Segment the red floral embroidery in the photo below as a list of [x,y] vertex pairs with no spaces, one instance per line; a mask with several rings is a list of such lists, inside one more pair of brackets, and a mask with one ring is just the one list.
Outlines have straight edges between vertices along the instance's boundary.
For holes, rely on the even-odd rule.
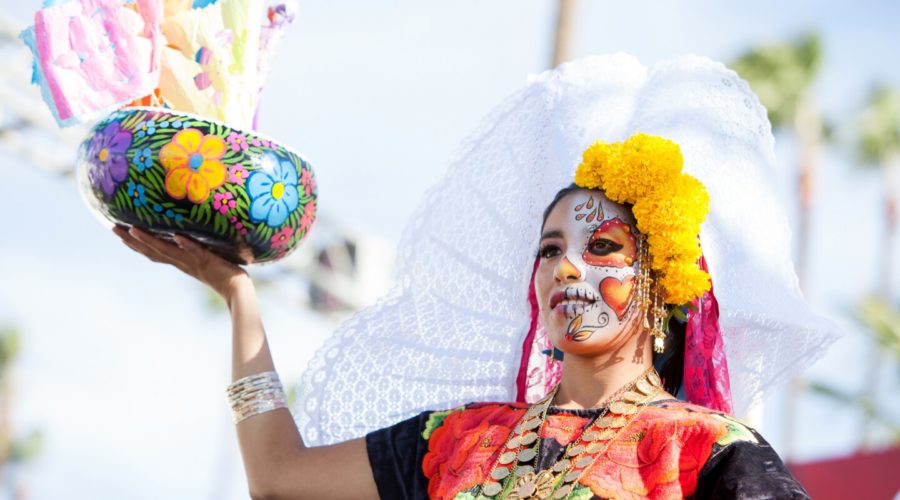
[[688,404],[670,404],[667,408],[651,406],[645,409],[637,419],[629,425],[602,457],[585,473],[580,482],[589,487],[594,495],[604,498],[626,499],[649,498],[680,498],[689,496],[695,492],[698,474],[711,454],[713,444],[727,433],[727,426],[723,420],[715,418],[705,409]]
[[473,487],[484,481],[500,451],[514,427],[524,412],[526,408],[494,404],[473,405],[462,411],[454,412],[447,416],[441,426],[434,430],[429,439],[428,450],[423,461],[423,472],[429,482],[428,491],[430,499],[451,499],[458,493]]
[[[647,407],[624,431],[607,451],[588,470],[580,480],[596,497],[619,499],[662,499],[688,497],[695,492],[699,473],[711,454],[713,444],[728,434],[727,420],[715,416],[705,408],[680,402]],[[423,471],[429,482],[428,490],[430,499],[448,499],[483,482],[507,438],[526,409],[520,405],[478,404],[450,414],[430,436],[428,449],[423,462]],[[542,439],[553,438],[565,446],[579,434],[588,420],[583,417],[563,413],[549,416],[541,432]]]
[[541,429],[540,439],[554,439],[562,445],[566,446],[578,436],[579,436],[587,423],[588,419],[574,415],[563,413],[549,416]]

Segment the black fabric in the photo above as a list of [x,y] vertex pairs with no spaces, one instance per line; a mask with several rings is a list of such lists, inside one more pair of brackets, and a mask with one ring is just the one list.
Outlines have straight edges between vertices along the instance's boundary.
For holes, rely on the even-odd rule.
[[[749,429],[759,442],[736,441],[725,446],[714,444],[710,457],[698,475],[697,489],[691,499],[735,499],[746,500],[769,499],[809,499],[808,494],[789,472],[772,447],[755,430]],[[423,413],[389,427],[369,433],[366,437],[367,451],[380,498],[386,500],[428,500],[428,483],[422,470],[422,463],[429,443],[421,436],[431,412]],[[564,449],[554,440],[544,440],[541,447],[542,468],[560,458]],[[549,414],[567,413],[583,417],[593,417],[602,409],[566,410],[551,408]],[[650,403],[663,406],[672,400]]]
[[697,491],[692,498],[701,499],[718,499],[722,498],[748,500],[765,499],[784,499],[791,500],[810,499],[809,495],[796,479],[791,475],[773,448],[754,429],[749,429],[759,442],[738,441],[723,447],[714,443],[712,454],[698,476]]
[[389,427],[378,430],[366,435],[367,451],[380,498],[384,500],[407,499],[424,500],[428,498],[427,483],[421,466],[428,444],[421,434],[431,412],[424,412],[418,415]]

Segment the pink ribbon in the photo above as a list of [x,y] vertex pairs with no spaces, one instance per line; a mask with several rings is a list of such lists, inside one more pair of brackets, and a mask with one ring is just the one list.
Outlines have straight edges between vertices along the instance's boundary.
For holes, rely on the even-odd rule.
[[[733,410],[728,369],[724,346],[719,324],[719,309],[711,283],[710,290],[691,303],[695,310],[689,311],[685,334],[684,383],[685,394],[688,402],[706,407],[713,410],[731,414]],[[705,258],[701,256],[699,263],[702,270],[708,271]]]
[[529,373],[528,366],[534,346],[539,317],[539,308],[534,288],[534,277],[540,261],[537,257],[534,262],[533,269],[529,285],[528,297],[531,316],[529,330],[523,341],[522,348],[522,354],[516,380],[517,391],[516,402],[525,402],[527,390],[529,386],[528,375]]

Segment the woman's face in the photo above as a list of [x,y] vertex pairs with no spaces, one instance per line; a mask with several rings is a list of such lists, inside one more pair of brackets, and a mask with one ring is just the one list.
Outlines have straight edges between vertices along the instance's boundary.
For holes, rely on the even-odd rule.
[[601,191],[581,189],[564,196],[549,213],[543,229],[539,253],[540,262],[535,276],[535,290],[543,323],[554,345],[565,353],[590,354],[612,351],[623,345],[643,324],[636,296],[639,264],[635,222],[628,207],[609,201]]

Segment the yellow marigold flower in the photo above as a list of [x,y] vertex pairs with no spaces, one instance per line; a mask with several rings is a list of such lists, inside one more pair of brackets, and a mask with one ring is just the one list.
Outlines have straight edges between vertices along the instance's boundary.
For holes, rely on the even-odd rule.
[[682,231],[691,231],[697,233],[700,225],[708,213],[709,199],[707,192],[701,183],[694,178],[686,174],[681,174],[676,178],[663,190],[655,192],[639,200],[634,204],[633,211],[635,216],[639,221],[639,229],[677,228]]
[[621,143],[605,143],[601,141],[596,142],[584,152],[581,163],[576,171],[575,183],[581,187],[594,188],[602,188],[609,199],[621,203],[634,203],[639,199],[659,189],[663,189],[680,174],[683,162],[679,146],[670,140],[641,133],[638,133]]
[[709,289],[709,275],[701,270],[697,262],[701,255],[698,238],[700,227],[709,210],[709,196],[704,186],[695,178],[682,172],[683,158],[678,145],[669,139],[638,133],[618,144],[598,141],[585,150],[575,175],[575,185],[586,188],[603,190],[609,199],[616,202],[633,204],[633,212],[639,230],[646,236],[650,255],[650,267],[660,273],[659,284],[665,291],[665,302],[674,305],[686,304]]
[[664,299],[666,303],[677,304],[686,304],[710,289],[710,276],[695,264],[677,263],[672,263],[663,270],[659,283],[664,292]]
[[647,239],[651,253],[652,263],[651,268],[659,270],[663,268],[669,261],[695,262],[699,259],[701,252],[698,240],[696,235],[650,234]]

